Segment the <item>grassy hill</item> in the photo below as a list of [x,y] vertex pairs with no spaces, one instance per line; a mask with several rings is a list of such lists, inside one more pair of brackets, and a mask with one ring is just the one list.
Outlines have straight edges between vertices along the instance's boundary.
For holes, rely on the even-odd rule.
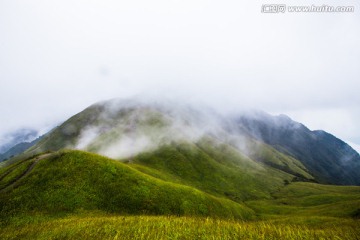
[[131,165],[141,171],[150,175],[169,181],[188,185],[217,196],[225,196],[234,201],[239,202],[251,199],[271,199],[271,192],[284,185],[284,180],[291,181],[294,176],[259,163],[255,162],[226,145],[221,145],[217,147],[209,144],[207,146],[184,143],[181,144],[173,144],[164,146],[153,152],[143,153],[131,159]]
[[[0,213],[1,219],[5,220],[25,214],[57,215],[75,213],[83,211],[101,211],[109,213],[128,214],[211,216],[229,218],[250,219],[254,212],[242,204],[231,201],[227,199],[210,195],[191,187],[163,181],[140,172],[118,161],[113,160],[94,154],[78,151],[63,151],[58,153],[51,154],[41,159],[30,159],[14,166],[10,166],[11,170],[3,172],[1,178]],[[22,176],[30,166],[34,167],[26,176]],[[36,160],[38,161],[35,166],[33,165]]]
[[[292,175],[256,162],[252,161],[227,145],[216,146],[184,143],[169,145],[155,151],[141,154],[128,160],[124,163],[91,153],[69,150],[37,155],[0,168],[0,239],[77,239],[81,238],[92,239],[184,239],[236,239],[240,238],[255,239],[292,239],[352,239],[360,233],[360,224],[358,219],[360,214],[360,187],[343,187],[301,182],[291,182]],[[229,158],[224,158],[221,154],[226,154]],[[289,178],[288,184],[283,182]]]

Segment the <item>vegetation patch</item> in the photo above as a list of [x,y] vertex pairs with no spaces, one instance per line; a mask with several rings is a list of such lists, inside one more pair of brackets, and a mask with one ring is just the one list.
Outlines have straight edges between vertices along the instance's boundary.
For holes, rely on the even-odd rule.
[[289,223],[279,221],[275,222],[267,221],[246,222],[232,221],[209,218],[187,217],[151,216],[71,216],[65,218],[26,224],[18,226],[10,226],[0,229],[0,239],[7,239],[98,239],[185,239],[301,239],[337,239],[350,240],[357,239],[360,234],[360,225],[358,221],[350,220],[344,220],[340,222],[329,219],[321,219],[322,225],[315,222],[320,219],[314,219],[315,224],[305,223]]

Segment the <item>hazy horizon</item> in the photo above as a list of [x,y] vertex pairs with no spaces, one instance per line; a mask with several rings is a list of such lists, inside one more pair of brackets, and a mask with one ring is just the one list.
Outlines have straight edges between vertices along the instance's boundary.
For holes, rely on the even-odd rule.
[[[25,127],[46,131],[95,102],[115,98],[124,98],[143,95],[167,98],[208,105],[218,110],[231,111],[246,109],[258,109],[274,114],[286,114],[294,120],[302,123],[312,130],[322,129],[347,142],[359,152],[360,148],[360,96],[358,92],[360,88],[360,17],[358,1],[342,1],[340,5],[355,6],[355,11],[351,13],[294,13],[266,14],[261,12],[262,5],[270,2],[256,1],[135,1],[129,2],[107,1],[57,1],[9,1],[0,1],[0,107],[2,114],[0,125],[0,140],[6,133]],[[321,4],[313,1],[297,1],[296,5]],[[337,6],[338,1],[327,1],[326,4]]]

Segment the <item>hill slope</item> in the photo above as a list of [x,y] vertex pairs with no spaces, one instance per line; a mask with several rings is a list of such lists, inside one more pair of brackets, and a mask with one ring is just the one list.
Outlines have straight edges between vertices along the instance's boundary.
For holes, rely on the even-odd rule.
[[294,176],[278,170],[256,162],[242,155],[234,149],[224,149],[229,147],[225,145],[217,147],[207,144],[206,147],[198,145],[186,143],[177,144],[173,144],[164,146],[152,152],[144,153],[138,155],[131,159],[131,165],[143,172],[168,181],[176,182],[194,187],[203,191],[219,196],[224,196],[237,202],[241,202],[250,199],[270,199],[272,192],[283,186],[285,181],[291,181]]
[[[39,155],[0,169],[0,238],[5,239],[37,239],[60,238],[72,239],[85,238],[89,239],[108,238],[137,238],[141,236],[164,239],[172,238],[191,239],[199,237],[230,238],[258,238],[265,234],[270,238],[330,238],[353,239],[358,235],[360,211],[360,187],[343,187],[297,182],[277,187],[268,198],[261,199],[257,196],[244,202],[239,199],[235,202],[230,200],[234,197],[224,192],[216,192],[220,175],[229,183],[234,176],[223,176],[226,171],[225,166],[236,165],[237,160],[233,158],[233,163],[228,162],[213,174],[213,182],[208,179],[213,166],[219,167],[215,162],[221,163],[214,158],[211,165],[204,168],[202,164],[187,176],[183,175],[193,162],[191,155],[196,158],[206,153],[196,151],[195,146],[183,145],[176,148],[179,153],[174,153],[174,146],[129,159],[126,164],[94,154],[78,151],[64,151]],[[180,160],[178,154],[189,156],[179,164],[174,163],[175,158],[167,157],[172,152]],[[229,218],[247,220],[252,219],[263,220],[251,222],[220,220]],[[233,181],[236,191],[240,193],[248,191],[244,186],[237,189],[238,181]],[[202,156],[200,161],[211,163],[209,157]],[[148,172],[156,178],[135,170],[140,168],[141,172]],[[156,160],[157,169],[147,166],[154,166],[152,160]],[[154,217],[143,215],[168,215]],[[169,217],[169,215],[184,216],[188,217]],[[209,216],[213,218],[198,218],[202,216]],[[203,185],[197,178],[203,178]],[[210,194],[203,191],[215,193]]]
[[29,142],[22,142],[15,145],[9,149],[5,152],[1,154],[0,155],[0,162],[9,159],[18,155],[22,153],[28,149],[33,146],[41,140],[42,136],[34,140]]
[[[169,146],[151,153],[143,154],[129,160],[126,164],[94,154],[80,151],[64,151],[39,155],[0,169],[0,217],[5,225],[14,218],[25,218],[38,215],[49,216],[64,216],[64,214],[77,214],[97,212],[120,214],[132,214],[206,216],[229,218],[251,219],[257,216],[265,218],[280,216],[304,217],[315,216],[359,218],[360,187],[345,187],[322,185],[314,183],[292,182],[284,185],[281,178],[290,176],[272,169],[258,169],[248,166],[247,171],[255,171],[257,178],[236,168],[236,161],[223,163],[207,155],[195,146],[186,144],[179,146]],[[195,164],[196,158],[200,164]],[[228,167],[232,164],[233,168]]]
[[252,137],[272,146],[279,151],[289,155],[301,161],[317,180],[324,183],[328,183],[346,185],[360,185],[360,155],[347,144],[339,139],[323,131],[311,131],[303,125],[293,121],[289,118],[283,115],[277,117],[273,117],[263,112],[259,112],[246,115],[237,118],[238,123],[244,131]]
[[30,142],[34,140],[35,138],[39,136],[39,132],[34,129],[22,128],[15,131],[4,134],[0,139],[0,154],[2,154],[6,152],[11,148],[20,143],[25,142]]
[[142,173],[120,162],[97,155],[78,151],[65,151],[26,160],[20,163],[11,165],[0,173],[0,211],[1,219],[10,219],[17,216],[38,214],[57,215],[82,212],[83,211],[101,211],[109,213],[128,214],[184,215],[214,216],[218,217],[247,219],[252,217],[253,211],[241,204],[220,197],[216,197],[187,186],[166,182]]

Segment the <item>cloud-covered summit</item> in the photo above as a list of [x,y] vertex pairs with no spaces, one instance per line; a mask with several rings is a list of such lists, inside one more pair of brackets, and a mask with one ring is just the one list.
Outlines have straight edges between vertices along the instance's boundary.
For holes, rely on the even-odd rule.
[[323,131],[312,131],[300,123],[294,121],[285,115],[273,116],[264,112],[256,111],[243,111],[236,114],[230,114],[220,113],[212,109],[184,103],[164,101],[147,100],[141,99],[116,99],[95,104],[70,118],[51,132],[29,151],[36,152],[68,148],[79,149],[97,153],[116,159],[126,159],[131,158],[141,153],[154,151],[166,145],[188,143],[196,145],[205,143],[210,146],[219,146],[224,145],[230,147],[240,154],[254,160],[270,164],[278,164],[286,168],[288,163],[279,163],[284,156],[291,157],[298,167],[305,167],[317,176],[320,182],[343,184],[359,184],[360,180],[356,176],[356,172],[360,167],[360,155],[341,140]]

